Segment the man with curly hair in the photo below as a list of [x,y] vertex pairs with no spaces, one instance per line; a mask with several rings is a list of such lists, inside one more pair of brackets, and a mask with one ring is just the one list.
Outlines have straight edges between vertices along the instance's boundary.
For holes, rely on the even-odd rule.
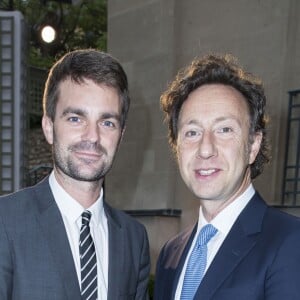
[[167,242],[161,251],[157,264],[155,287],[155,299],[168,300],[201,299],[242,300],[269,299],[275,300],[290,299],[299,299],[300,291],[300,224],[298,219],[268,206],[253,186],[252,180],[262,172],[264,166],[269,160],[269,146],[266,137],[266,128],[267,120],[265,112],[266,99],[261,81],[253,75],[241,68],[232,56],[210,55],[194,60],[190,66],[180,72],[161,97],[161,103],[169,129],[169,142],[177,158],[182,179],[200,202],[198,223]]

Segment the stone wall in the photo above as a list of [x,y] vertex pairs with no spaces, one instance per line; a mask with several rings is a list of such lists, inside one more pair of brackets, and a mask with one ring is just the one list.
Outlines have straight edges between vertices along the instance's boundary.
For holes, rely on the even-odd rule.
[[112,205],[126,209],[182,209],[181,217],[176,219],[146,217],[139,219],[146,225],[149,235],[151,246],[153,269],[158,251],[167,236],[172,235],[195,222],[198,214],[199,204],[183,183],[168,147],[166,127],[163,123],[163,116],[159,106],[160,94],[178,71],[195,57],[211,52],[216,53],[232,53],[246,69],[261,77],[265,85],[268,101],[268,111],[271,123],[269,134],[272,145],[272,162],[255,182],[256,187],[270,205],[280,203],[283,172],[285,137],[287,120],[288,100],[287,91],[300,88],[300,1],[296,0],[249,0],[205,1],[191,0],[187,1],[177,0],[110,0],[108,4],[108,51],[119,59],[127,72],[132,100],[127,129],[113,169],[106,181],[106,191]]

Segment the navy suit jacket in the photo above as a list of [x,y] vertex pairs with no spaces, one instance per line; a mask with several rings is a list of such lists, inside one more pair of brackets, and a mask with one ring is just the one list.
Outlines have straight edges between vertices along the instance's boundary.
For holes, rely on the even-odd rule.
[[[0,198],[0,300],[81,300],[79,284],[72,255],[62,217],[52,194],[47,178],[35,186]],[[112,208],[105,202],[104,206],[108,221],[109,241],[108,299],[112,300],[147,299],[147,287],[150,268],[148,238],[143,226],[124,213]]]
[[[237,219],[216,255],[205,275],[193,299],[210,300],[261,300],[265,299],[280,300],[300,300],[300,222],[298,218],[291,216],[276,209],[267,206],[260,196],[256,193],[241,213]],[[157,263],[155,285],[155,300],[165,300],[174,299],[176,288],[182,268],[196,230],[195,226],[166,243],[161,252]]]

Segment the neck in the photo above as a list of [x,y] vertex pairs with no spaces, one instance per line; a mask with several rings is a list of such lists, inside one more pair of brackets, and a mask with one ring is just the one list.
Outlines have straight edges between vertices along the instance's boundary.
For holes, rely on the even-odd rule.
[[57,181],[62,188],[73,198],[82,206],[86,209],[95,203],[99,197],[103,182],[103,179],[94,182],[82,181],[77,180],[63,174],[58,170],[54,167],[54,174]]
[[243,194],[250,185],[251,184],[250,171],[251,170],[247,170],[245,176],[236,191],[231,195],[222,199],[200,199],[200,201],[205,219],[209,222],[214,219],[217,215],[229,205],[236,200],[239,196]]

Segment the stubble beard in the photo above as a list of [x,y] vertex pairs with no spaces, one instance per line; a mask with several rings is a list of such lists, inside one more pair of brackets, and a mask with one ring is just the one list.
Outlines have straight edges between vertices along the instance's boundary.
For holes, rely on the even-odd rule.
[[[96,145],[96,144],[85,141],[74,144],[67,147],[65,151],[60,145],[54,135],[53,150],[53,159],[55,167],[60,171],[66,175],[78,181],[92,182],[96,182],[104,178],[109,171],[111,169],[115,154],[111,158],[107,156],[107,151],[100,145]],[[94,148],[97,153],[101,154],[102,163],[99,168],[92,170],[92,165],[90,171],[86,172],[83,170],[82,165],[83,164],[87,166],[93,162],[86,160],[82,159],[81,164],[76,162],[74,158],[72,158],[72,152],[78,150],[90,149]]]

